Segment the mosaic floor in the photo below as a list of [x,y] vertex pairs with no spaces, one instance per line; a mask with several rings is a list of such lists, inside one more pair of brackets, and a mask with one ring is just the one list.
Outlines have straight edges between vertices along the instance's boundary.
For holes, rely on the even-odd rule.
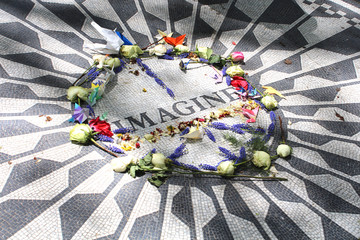
[[[242,0],[125,0],[121,1],[105,0],[0,0],[0,7],[0,203],[0,239],[278,239],[359,239],[360,233],[360,3],[353,0],[266,0],[254,2]],[[66,99],[66,90],[89,65],[92,56],[83,47],[86,43],[102,41],[101,36],[90,26],[93,20],[106,29],[116,29],[141,46],[154,42],[157,29],[177,34],[187,34],[187,43],[193,50],[196,45],[212,47],[216,53],[227,55],[233,51],[244,51],[246,62],[244,68],[249,74],[248,79],[258,86],[267,85],[280,90],[287,98],[280,100],[276,113],[284,119],[288,142],[295,150],[290,159],[276,161],[277,176],[289,178],[287,182],[243,181],[204,177],[173,177],[158,189],[150,185],[144,177],[133,179],[129,175],[114,173],[108,165],[112,157],[93,146],[80,146],[69,143],[69,131],[74,124],[68,122],[73,107]],[[119,74],[116,81],[107,89],[108,93],[96,106],[97,113],[108,111],[112,127],[131,126],[129,119],[138,119],[145,112],[151,121],[146,120],[136,131],[140,134],[181,119],[190,118],[232,102],[231,91],[225,84],[216,84],[204,74],[211,74],[211,68],[195,68],[185,74],[178,69],[176,61],[170,63],[159,60],[148,60],[148,64],[165,79],[178,97],[173,101],[155,84],[144,77],[138,78],[129,73]],[[205,140],[198,150],[190,151],[184,160],[197,162],[213,158],[212,149]],[[179,143],[178,139],[164,140],[155,146],[163,151],[175,148]],[[165,119],[157,114],[160,108],[172,113]],[[275,148],[280,138],[278,133],[271,142],[271,148]],[[266,124],[269,119],[259,117],[259,124]],[[139,154],[146,152],[151,146],[145,144]],[[211,101],[205,96],[217,96],[218,101]],[[285,64],[284,59],[290,59],[293,64]],[[148,90],[147,94],[141,91],[144,87]]]

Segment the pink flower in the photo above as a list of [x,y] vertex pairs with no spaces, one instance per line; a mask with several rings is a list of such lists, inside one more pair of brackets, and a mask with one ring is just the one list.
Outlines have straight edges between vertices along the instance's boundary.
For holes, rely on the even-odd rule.
[[235,62],[243,61],[244,59],[244,54],[241,52],[235,52],[231,53],[231,59]]

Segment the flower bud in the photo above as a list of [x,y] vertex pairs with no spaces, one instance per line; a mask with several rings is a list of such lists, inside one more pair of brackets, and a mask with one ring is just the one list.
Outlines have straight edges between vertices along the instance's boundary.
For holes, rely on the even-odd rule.
[[265,167],[264,170],[268,170],[271,164],[271,160],[270,156],[267,152],[261,151],[256,151],[253,156],[253,157],[252,161],[255,166],[260,167]]
[[236,65],[232,66],[231,66],[226,70],[226,74],[227,74],[231,77],[238,76],[242,77],[244,75],[244,71],[240,66]]
[[153,48],[150,49],[149,52],[150,55],[154,55],[155,54],[157,56],[161,56],[166,55],[164,54],[168,51],[167,50],[164,44],[159,44],[157,45]]
[[84,101],[86,101],[90,92],[93,90],[91,89],[87,89],[80,86],[71,86],[67,91],[67,99],[71,101],[72,102],[78,102],[78,98],[79,98]]
[[112,169],[116,172],[125,172],[129,164],[134,163],[136,163],[136,159],[132,156],[128,155],[126,156],[112,159],[110,165],[111,163]]
[[181,44],[177,45],[176,45],[174,49],[178,52],[176,53],[185,53],[189,52],[189,47],[187,46],[185,46]]
[[264,96],[261,100],[261,103],[264,104],[265,107],[269,110],[271,110],[277,107],[278,102],[276,100],[274,96],[270,95],[268,95]]
[[278,154],[281,158],[285,158],[290,155],[291,155],[292,151],[292,148],[289,146],[285,144],[280,144],[277,148],[277,156]]
[[217,168],[217,172],[221,174],[228,175],[233,175],[235,170],[235,169],[233,161],[224,161],[220,163]]
[[241,52],[233,52],[232,54],[231,52],[231,57],[232,61],[237,62],[243,61],[244,59],[244,54]]
[[213,52],[214,51],[210,48],[206,47],[199,47],[197,48],[198,54],[200,58],[209,59]]
[[92,131],[91,127],[87,124],[76,124],[70,131],[70,141],[77,143],[84,144],[88,143],[92,137]]
[[121,65],[120,60],[119,58],[111,58],[107,59],[104,63],[105,65],[109,65],[107,66],[112,69],[113,68],[119,67]]
[[143,52],[140,48],[139,46],[135,45],[122,45],[120,51],[123,56],[130,59],[135,58],[137,58],[139,54],[143,54]]
[[165,162],[166,158],[162,153],[155,153],[153,154],[152,155],[152,163],[154,166],[154,168],[159,169],[167,169],[166,164]]

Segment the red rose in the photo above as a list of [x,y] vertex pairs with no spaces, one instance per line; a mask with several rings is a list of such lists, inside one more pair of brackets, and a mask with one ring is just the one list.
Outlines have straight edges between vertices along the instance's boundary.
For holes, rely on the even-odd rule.
[[95,132],[99,132],[100,134],[105,135],[111,137],[113,136],[113,134],[110,127],[110,124],[103,120],[100,120],[98,116],[96,119],[92,119],[89,121],[89,125]]
[[242,77],[238,76],[234,76],[232,82],[231,80],[231,84],[233,87],[244,88],[246,91],[248,88],[248,82]]

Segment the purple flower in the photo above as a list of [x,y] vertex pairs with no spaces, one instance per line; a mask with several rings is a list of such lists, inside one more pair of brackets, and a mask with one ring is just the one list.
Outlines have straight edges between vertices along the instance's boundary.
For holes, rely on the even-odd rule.
[[158,78],[154,78],[156,83],[160,85],[161,87],[165,88],[166,87],[163,81]]
[[200,164],[199,166],[201,169],[213,171],[217,171],[217,167],[207,164]]
[[184,129],[180,134],[180,136],[182,136],[189,133],[190,129],[188,127]]
[[260,101],[254,99],[255,102],[259,105],[260,105],[260,107],[266,111],[267,111],[269,110],[265,107],[264,103],[263,105]]
[[227,159],[232,160],[236,160],[237,158],[237,156],[231,152],[231,151],[227,149],[222,147],[218,147],[221,152],[221,155],[225,156]]
[[268,130],[267,128],[268,134],[272,135],[274,132],[275,128],[275,124],[273,123],[271,123],[268,128]]
[[166,158],[168,158],[172,160],[176,160],[175,159],[180,157],[186,153],[185,148],[186,146],[183,142],[179,147],[175,149],[175,150],[171,155]]
[[126,128],[121,128],[113,130],[113,133],[118,134],[123,134],[131,132],[135,131],[134,130],[133,128],[125,127]]
[[226,72],[227,68],[225,65],[222,69],[222,76],[226,76],[227,75]]
[[174,48],[171,48],[167,50],[165,54],[168,55],[172,53],[173,49]]
[[207,59],[203,58],[199,58],[200,62],[208,63],[207,62],[209,61]]
[[90,69],[87,75],[87,79],[90,81],[92,81],[96,79],[96,78],[100,73],[96,67],[95,67],[91,69]]
[[262,141],[267,142],[268,142],[270,138],[270,134],[265,135],[262,140]]
[[267,132],[262,128],[257,128],[256,130],[255,128],[255,133],[259,133],[264,134]]
[[173,92],[170,88],[167,87],[166,89],[169,96],[173,98],[175,98],[175,96]]
[[231,77],[228,75],[226,75],[226,82],[229,87],[231,84]]
[[159,57],[160,59],[173,60],[175,59],[171,56],[167,54],[164,55]]
[[245,147],[241,147],[240,151],[240,155],[238,159],[236,160],[235,164],[237,164],[237,163],[246,159],[246,152]]
[[207,126],[210,127],[221,130],[228,130],[229,128],[226,124],[219,122],[213,122],[209,125]]
[[105,145],[107,149],[108,149],[113,152],[117,153],[124,154],[124,151],[121,149],[115,146],[111,146]]
[[244,134],[244,132],[241,128],[235,127],[231,127],[230,130],[236,133],[240,134]]
[[99,134],[96,135],[96,136],[98,140],[105,142],[109,142],[113,143],[115,141],[110,137],[105,135]]
[[276,122],[276,114],[272,111],[270,111],[270,118],[273,124],[274,123]]
[[205,132],[207,136],[208,136],[211,141],[216,142],[216,140],[214,136],[211,131],[207,128],[205,128]]
[[183,58],[185,58],[189,56],[189,53],[183,53],[178,56],[182,59]]
[[158,76],[149,69],[144,72],[151,77],[155,78]]

